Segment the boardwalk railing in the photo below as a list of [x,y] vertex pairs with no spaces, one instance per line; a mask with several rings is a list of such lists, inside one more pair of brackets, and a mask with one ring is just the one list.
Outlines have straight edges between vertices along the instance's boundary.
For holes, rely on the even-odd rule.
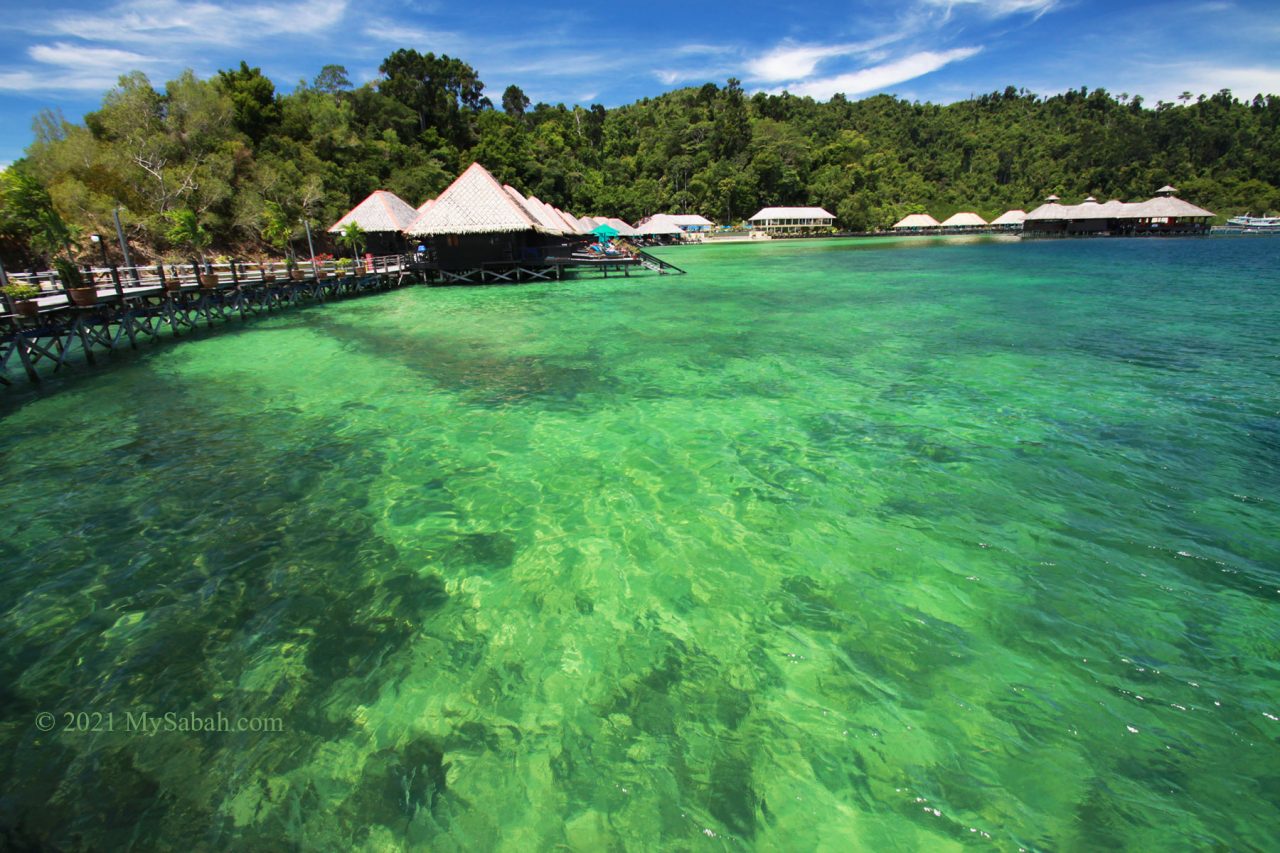
[[393,255],[348,262],[300,263],[291,268],[286,262],[167,265],[82,270],[82,288],[68,288],[55,272],[8,275],[11,283],[33,284],[40,289],[36,297],[15,301],[6,296],[0,304],[0,385],[11,385],[10,372],[21,369],[32,382],[40,381],[40,366],[60,370],[76,352],[93,364],[96,351],[110,351],[127,345],[136,350],[139,340],[159,338],[166,331],[172,338],[205,325],[309,302],[318,302],[397,287],[409,280],[407,256]]

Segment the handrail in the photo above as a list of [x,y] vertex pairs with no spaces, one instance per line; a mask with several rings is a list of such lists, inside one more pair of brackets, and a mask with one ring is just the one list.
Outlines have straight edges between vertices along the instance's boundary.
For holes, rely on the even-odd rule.
[[[165,288],[199,287],[201,276],[217,275],[220,283],[253,284],[288,279],[289,263],[283,260],[251,261],[232,260],[225,262],[137,265],[128,267],[108,266],[88,266],[81,268],[86,281],[100,291],[107,289],[115,291],[117,281],[124,292]],[[332,259],[323,261],[299,260],[292,266],[306,278],[357,275],[372,272],[393,272],[407,265],[410,255],[396,255],[368,256],[358,261],[347,259]],[[66,294],[67,289],[56,270],[32,272],[6,272],[12,283],[33,284],[41,290],[36,298]]]

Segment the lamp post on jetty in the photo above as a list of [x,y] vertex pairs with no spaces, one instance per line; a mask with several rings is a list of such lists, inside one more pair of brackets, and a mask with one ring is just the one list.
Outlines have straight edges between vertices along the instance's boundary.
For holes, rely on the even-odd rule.
[[309,221],[305,218],[302,219],[306,234],[313,272],[318,279],[319,275],[315,258],[315,254],[312,236],[309,226]]
[[132,262],[124,235],[119,214],[120,207],[117,203],[113,210],[113,217],[124,266],[131,269],[133,279],[136,285],[140,281],[138,272]]
[[91,242],[98,246],[101,253],[104,268],[108,268],[110,266],[104,243],[100,234],[95,233],[90,235]]

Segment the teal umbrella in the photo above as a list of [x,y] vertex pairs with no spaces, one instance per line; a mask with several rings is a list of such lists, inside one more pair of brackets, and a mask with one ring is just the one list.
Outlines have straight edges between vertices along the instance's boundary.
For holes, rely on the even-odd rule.
[[618,236],[620,232],[614,227],[606,223],[601,223],[592,230],[591,233],[601,238],[601,242]]

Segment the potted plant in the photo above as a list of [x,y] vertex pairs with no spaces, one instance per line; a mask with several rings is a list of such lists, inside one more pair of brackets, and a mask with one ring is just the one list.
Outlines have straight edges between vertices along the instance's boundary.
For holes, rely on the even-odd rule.
[[288,277],[292,280],[299,281],[303,279],[304,275],[302,270],[298,268],[296,261],[291,254],[286,260],[286,268]]
[[80,270],[74,263],[64,258],[57,258],[54,262],[55,268],[72,304],[81,307],[92,307],[98,303],[98,296],[96,287],[86,283]]
[[338,276],[345,276],[349,274],[353,263],[351,259],[345,257],[339,259],[335,262],[335,266]]
[[40,292],[39,288],[30,284],[11,283],[2,288],[4,294],[11,300],[16,315],[31,319],[38,316],[39,305],[36,299]]
[[163,284],[163,289],[168,293],[176,293],[180,291],[182,286],[182,282],[177,265],[171,263],[167,264],[168,269],[165,273],[165,266],[167,265],[162,263],[158,268],[164,273]]

